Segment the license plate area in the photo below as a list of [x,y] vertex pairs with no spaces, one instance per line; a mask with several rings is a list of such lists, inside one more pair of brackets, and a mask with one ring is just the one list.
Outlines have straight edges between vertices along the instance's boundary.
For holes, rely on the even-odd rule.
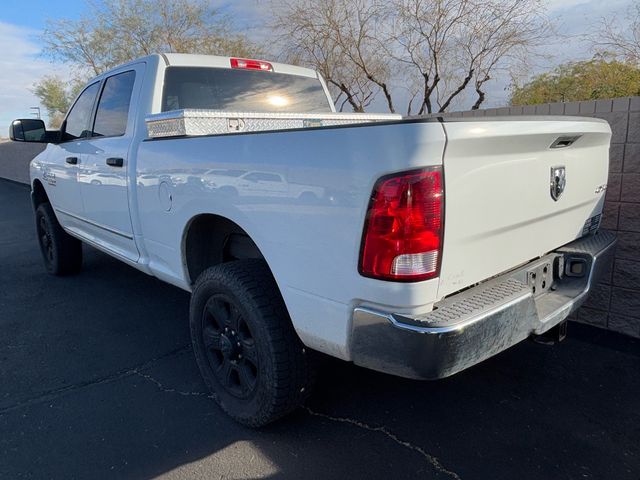
[[551,290],[555,289],[554,285],[556,281],[562,278],[564,270],[564,257],[560,254],[545,257],[535,264],[526,269],[526,274],[527,284],[531,289],[532,294],[537,297]]

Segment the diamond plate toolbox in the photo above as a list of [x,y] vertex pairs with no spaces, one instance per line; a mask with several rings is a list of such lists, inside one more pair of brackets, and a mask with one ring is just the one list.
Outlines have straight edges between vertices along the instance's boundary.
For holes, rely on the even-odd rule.
[[393,121],[402,119],[401,115],[393,114],[361,114],[339,113],[285,113],[235,112],[214,110],[184,109],[148,115],[145,119],[149,138],[184,136],[195,136],[291,129],[356,124],[383,121]]

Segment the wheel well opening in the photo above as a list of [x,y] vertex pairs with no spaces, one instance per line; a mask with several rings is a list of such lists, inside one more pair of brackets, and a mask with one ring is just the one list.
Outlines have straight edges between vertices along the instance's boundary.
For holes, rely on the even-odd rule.
[[242,228],[230,220],[220,216],[209,214],[203,214],[194,218],[190,223],[185,234],[183,256],[187,270],[189,281],[192,285],[201,273],[209,267],[238,259],[263,258],[262,254],[254,242]]
[[35,180],[33,184],[32,195],[33,203],[35,208],[44,203],[50,203],[46,192],[42,184],[39,180]]

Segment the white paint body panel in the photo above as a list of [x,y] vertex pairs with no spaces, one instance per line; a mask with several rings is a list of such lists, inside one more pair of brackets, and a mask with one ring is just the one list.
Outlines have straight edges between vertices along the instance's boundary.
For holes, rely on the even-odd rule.
[[[104,197],[94,197],[95,189],[73,189],[78,171],[65,166],[62,145],[48,147],[31,164],[31,181],[41,181],[66,231],[149,274],[190,291],[192,279],[188,278],[183,254],[185,231],[198,214],[216,214],[236,223],[250,235],[272,270],[297,331],[305,345],[343,359],[350,359],[350,332],[354,306],[418,315],[427,312],[443,296],[532,259],[576,238],[585,220],[602,209],[602,196],[592,192],[599,184],[606,184],[608,137],[611,135],[607,125],[589,119],[572,121],[484,121],[443,123],[425,120],[274,132],[147,140],[145,116],[159,112],[166,64],[162,56],[150,56],[118,68],[116,72],[135,67],[142,70],[135,92],[126,138],[129,139],[128,150],[119,144],[119,155],[127,158],[122,172],[127,174],[106,185]],[[367,207],[375,181],[386,174],[445,163],[445,237],[441,278],[417,283],[398,283],[375,280],[358,274],[359,251]],[[126,202],[118,201],[121,217],[111,219],[134,238],[125,247],[100,229],[88,229],[81,194],[90,196],[91,214],[104,214],[100,205],[112,200],[106,187],[126,188]],[[237,179],[209,173],[226,169],[276,174],[287,186],[243,184],[239,189]],[[568,189],[558,203],[549,198],[549,166],[564,162],[567,167]],[[228,58],[169,55],[170,65],[229,66]],[[583,143],[552,153],[547,148],[558,135],[581,134]],[[57,169],[61,178],[70,182],[64,189],[47,184],[43,174],[50,169]],[[312,70],[273,63],[275,71],[297,75],[317,76]],[[100,140],[80,140],[83,155],[102,155],[94,146]],[[65,204],[73,216],[65,215],[58,207]],[[297,193],[314,192],[312,201]],[[88,171],[83,180],[91,181]]]

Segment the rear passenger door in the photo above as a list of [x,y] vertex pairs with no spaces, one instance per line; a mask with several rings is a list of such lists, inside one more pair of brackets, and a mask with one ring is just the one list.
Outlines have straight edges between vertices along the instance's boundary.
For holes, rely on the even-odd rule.
[[129,161],[131,146],[135,128],[136,102],[141,86],[144,64],[140,64],[114,73],[104,78],[98,99],[92,126],[92,135],[87,141],[87,153],[79,170],[78,179],[84,205],[84,216],[87,222],[87,233],[90,240],[120,256],[135,262],[139,257],[134,238],[129,206]]

